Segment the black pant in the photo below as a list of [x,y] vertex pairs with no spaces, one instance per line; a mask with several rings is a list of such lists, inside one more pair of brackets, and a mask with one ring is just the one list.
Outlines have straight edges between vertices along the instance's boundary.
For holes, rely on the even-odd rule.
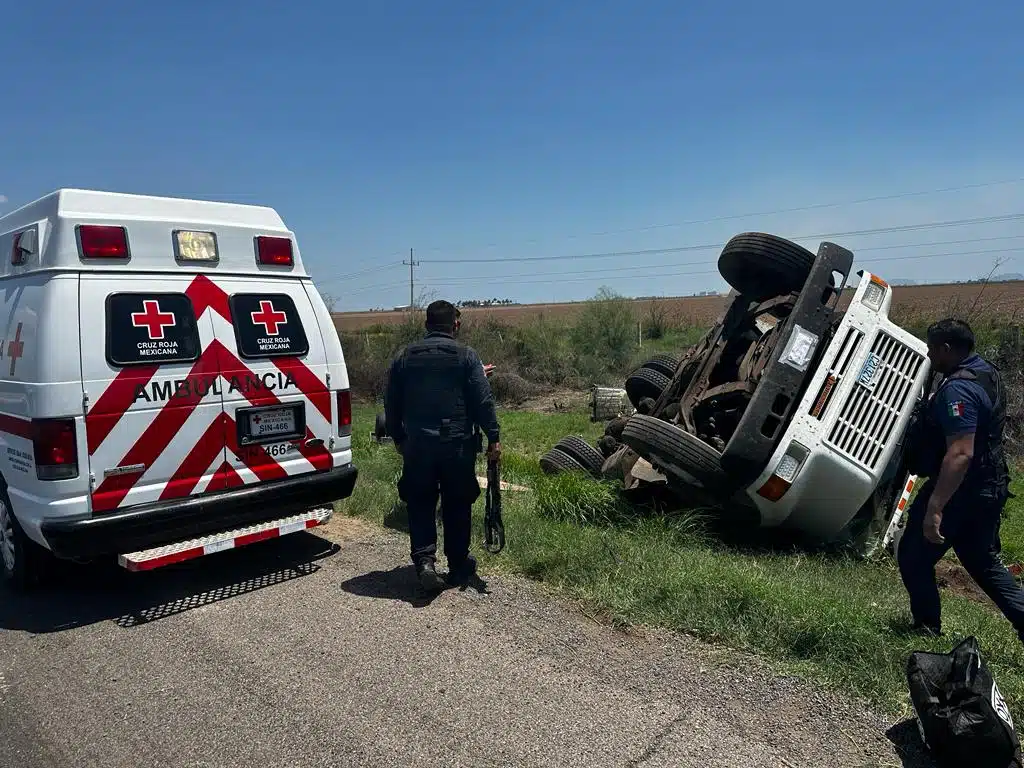
[[399,495],[407,504],[410,538],[411,558],[415,564],[436,561],[437,537],[435,512],[439,496],[441,501],[444,536],[444,552],[450,568],[457,568],[465,562],[469,553],[471,530],[471,508],[482,491],[476,476],[477,444],[475,440],[455,440],[448,442],[425,438],[409,438],[403,448],[403,473],[398,485]]
[[911,611],[915,620],[935,629],[941,628],[940,596],[935,581],[934,567],[951,546],[970,576],[993,601],[1024,640],[1024,592],[998,558],[1001,547],[999,536],[1001,513],[1005,500],[980,497],[966,499],[958,492],[944,511],[940,531],[946,541],[940,546],[932,543],[923,537],[923,523],[933,483],[929,482],[918,495],[909,511],[905,531],[899,543],[898,558],[901,575],[910,599]]

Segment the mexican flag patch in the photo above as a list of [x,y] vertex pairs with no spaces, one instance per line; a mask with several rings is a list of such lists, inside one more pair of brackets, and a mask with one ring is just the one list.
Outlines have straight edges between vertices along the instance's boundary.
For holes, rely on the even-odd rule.
[[959,418],[963,416],[964,408],[962,401],[954,401],[949,404],[950,415],[955,418]]

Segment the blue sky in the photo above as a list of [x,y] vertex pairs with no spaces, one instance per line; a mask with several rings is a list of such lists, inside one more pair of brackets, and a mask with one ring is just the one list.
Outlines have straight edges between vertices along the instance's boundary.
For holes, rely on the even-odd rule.
[[[542,261],[516,259],[714,245],[746,229],[775,232],[816,248],[812,235],[1024,213],[1024,2],[977,3],[864,1],[828,9],[821,2],[536,2],[501,3],[463,0],[348,2],[40,2],[5,9],[4,118],[0,126],[0,213],[63,185],[273,205],[297,234],[307,267],[340,309],[390,307],[408,301],[408,269],[397,263],[416,249],[418,290],[453,299],[507,297],[523,302],[585,299],[605,284],[627,295],[681,295],[724,287],[709,250]],[[924,280],[961,279],[985,275],[999,257],[1001,272],[1024,272],[1024,218],[979,224],[834,238],[884,277]],[[1013,180],[963,190],[755,216],[747,214]],[[441,263],[461,259],[504,260],[497,263]]]

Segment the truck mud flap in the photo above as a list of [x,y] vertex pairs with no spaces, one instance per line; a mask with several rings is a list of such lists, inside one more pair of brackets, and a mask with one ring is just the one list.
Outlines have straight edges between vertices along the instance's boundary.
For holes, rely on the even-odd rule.
[[[814,264],[787,322],[786,338],[779,343],[778,350],[764,371],[761,381],[723,452],[721,462],[723,468],[739,486],[751,484],[761,474],[775,450],[803,390],[824,350],[839,298],[852,270],[853,253],[831,242],[821,242]],[[844,276],[841,283],[833,288],[829,283],[834,271]],[[811,333],[816,340],[810,350],[800,343],[809,337]]]

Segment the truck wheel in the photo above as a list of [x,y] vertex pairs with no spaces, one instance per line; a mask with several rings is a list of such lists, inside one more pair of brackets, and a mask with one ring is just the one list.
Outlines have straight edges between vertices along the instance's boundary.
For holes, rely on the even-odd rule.
[[604,432],[605,436],[610,436],[620,441],[623,428],[628,420],[628,417],[617,417],[607,423]]
[[14,515],[6,489],[1,489],[0,494],[0,556],[4,581],[11,584],[19,591],[28,590],[42,582],[51,564],[52,556],[49,552],[28,538]]
[[378,439],[386,436],[386,417],[384,413],[377,413],[375,419],[375,427],[374,434]]
[[609,457],[618,450],[621,444],[615,437],[608,435],[604,435],[598,442],[596,447],[605,458]]
[[622,441],[653,464],[656,464],[685,482],[686,478],[681,475],[680,471],[695,478],[707,487],[722,486],[727,478],[720,464],[721,454],[711,446],[675,425],[657,418],[638,414],[630,418],[623,431]]
[[560,474],[566,472],[587,472],[587,469],[581,465],[578,461],[568,454],[557,448],[553,448],[542,456],[539,462],[541,467],[545,474],[552,475]]
[[582,437],[571,435],[563,438],[554,447],[569,456],[595,476],[599,474],[605,458],[600,451],[586,442]]
[[679,359],[667,354],[661,354],[655,356],[643,363],[641,367],[655,371],[664,375],[670,378],[673,377],[680,363]]
[[646,398],[657,400],[661,394],[671,383],[670,378],[652,369],[642,367],[637,369],[626,378],[625,385],[627,396],[634,408],[639,408],[640,401]]
[[745,298],[758,302],[777,296],[800,290],[809,275],[816,256],[801,246],[783,238],[763,233],[742,233],[731,238],[723,248],[718,261],[719,272],[726,281]]

